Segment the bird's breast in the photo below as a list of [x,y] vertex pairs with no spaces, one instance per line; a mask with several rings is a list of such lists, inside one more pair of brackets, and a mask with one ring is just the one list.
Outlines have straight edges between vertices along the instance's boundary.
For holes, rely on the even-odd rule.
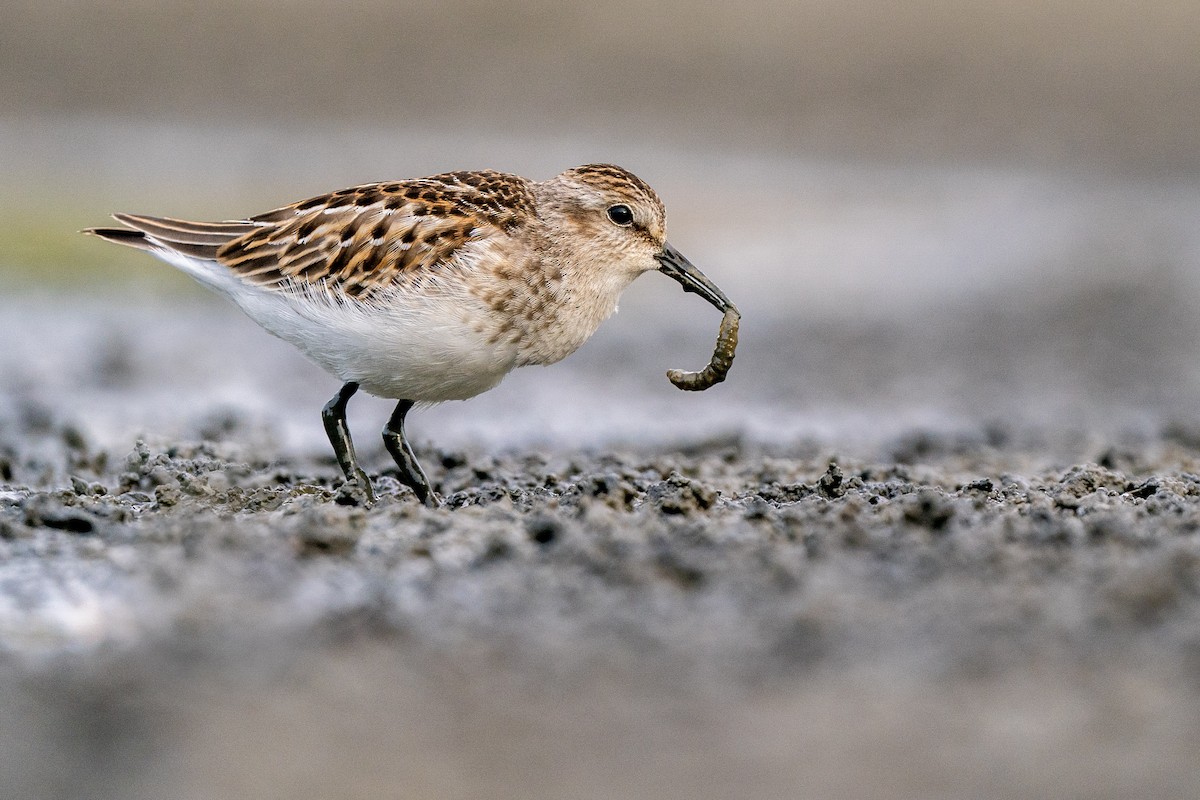
[[541,276],[532,275],[489,296],[489,342],[510,344],[517,352],[517,365],[546,365],[556,363],[577,350],[617,308],[618,292],[599,292],[572,284],[567,275],[551,271]]

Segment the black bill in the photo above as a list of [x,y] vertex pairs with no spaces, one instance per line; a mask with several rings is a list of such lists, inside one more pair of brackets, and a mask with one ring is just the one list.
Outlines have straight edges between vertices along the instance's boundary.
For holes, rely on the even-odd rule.
[[668,243],[665,243],[661,254],[655,256],[661,265],[659,270],[681,284],[685,292],[697,293],[721,311],[733,309],[736,313],[736,308],[718,287],[688,261],[681,253]]

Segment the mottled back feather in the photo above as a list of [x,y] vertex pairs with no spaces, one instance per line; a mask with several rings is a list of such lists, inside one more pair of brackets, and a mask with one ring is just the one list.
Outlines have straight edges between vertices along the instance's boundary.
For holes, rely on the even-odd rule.
[[113,215],[132,230],[99,228],[86,231],[106,239],[152,251],[160,248],[221,264],[242,279],[262,287],[281,290],[298,285],[330,287],[342,296],[364,299],[380,289],[424,277],[450,266],[466,244],[513,234],[537,214],[530,182],[519,176],[484,170],[451,172],[420,179],[362,185],[311,198],[244,220],[201,222],[128,214]]
[[251,218],[244,233],[218,246],[215,259],[245,280],[267,287],[279,287],[292,282],[327,285],[351,297],[365,298],[378,289],[444,268],[467,243],[512,232],[535,213],[533,196],[526,179],[493,171],[448,173],[421,179],[363,185],[316,197]]

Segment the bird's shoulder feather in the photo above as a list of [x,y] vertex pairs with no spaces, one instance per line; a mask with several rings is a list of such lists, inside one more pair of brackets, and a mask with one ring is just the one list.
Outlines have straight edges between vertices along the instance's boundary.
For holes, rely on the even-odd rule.
[[325,286],[351,298],[366,298],[380,289],[423,277],[455,263],[455,256],[471,243],[512,234],[537,215],[529,182],[517,176],[493,171],[465,171],[441,174],[427,178],[362,185],[319,196],[250,218],[253,227],[217,248],[216,260],[244,280],[269,288],[283,288],[299,285]]

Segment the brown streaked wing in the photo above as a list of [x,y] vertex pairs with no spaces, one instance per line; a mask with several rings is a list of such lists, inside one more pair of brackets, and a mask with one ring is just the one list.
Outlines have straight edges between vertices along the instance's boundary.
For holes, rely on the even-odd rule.
[[294,282],[333,287],[352,297],[365,298],[378,289],[421,276],[442,267],[465,243],[512,231],[533,215],[533,198],[526,181],[516,176],[489,171],[450,173],[423,179],[358,186],[303,201],[253,218],[261,227],[222,246],[217,260],[242,277],[263,286],[280,287]]

